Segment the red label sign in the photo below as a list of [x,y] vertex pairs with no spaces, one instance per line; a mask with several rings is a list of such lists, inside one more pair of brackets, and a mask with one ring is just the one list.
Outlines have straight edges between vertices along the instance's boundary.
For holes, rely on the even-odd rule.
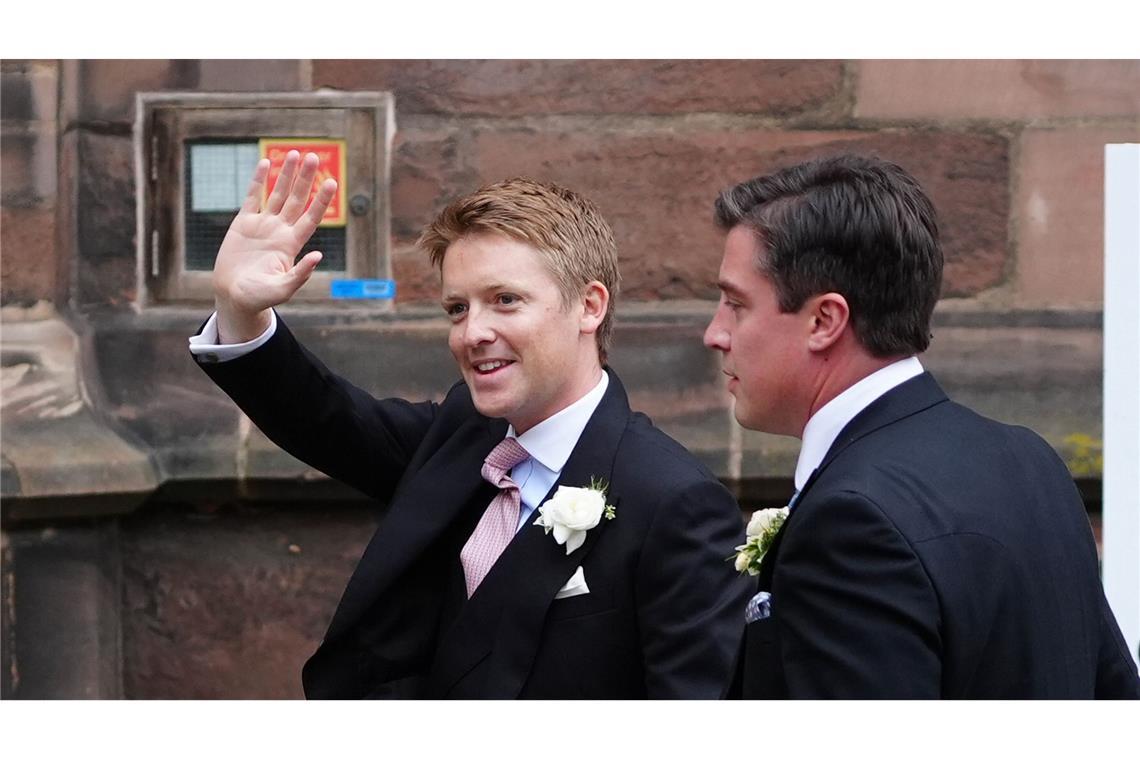
[[337,190],[319,226],[326,227],[338,227],[346,225],[345,192],[346,166],[346,140],[312,138],[264,138],[259,141],[261,157],[270,159],[271,163],[266,185],[266,198],[271,193],[283,166],[285,158],[289,151],[296,150],[303,156],[309,152],[315,153],[320,161],[310,197],[310,201],[315,195],[317,189],[324,180],[331,177],[337,181]]

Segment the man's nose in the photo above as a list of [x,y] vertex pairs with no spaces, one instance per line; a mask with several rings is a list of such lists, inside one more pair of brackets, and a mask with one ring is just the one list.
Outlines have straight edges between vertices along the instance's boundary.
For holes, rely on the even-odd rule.
[[705,331],[703,337],[704,344],[707,348],[718,350],[727,351],[729,347],[729,338],[728,331],[722,326],[720,318],[720,311],[718,309]]
[[481,311],[472,309],[463,321],[464,325],[463,341],[467,348],[494,341],[495,335],[490,318]]

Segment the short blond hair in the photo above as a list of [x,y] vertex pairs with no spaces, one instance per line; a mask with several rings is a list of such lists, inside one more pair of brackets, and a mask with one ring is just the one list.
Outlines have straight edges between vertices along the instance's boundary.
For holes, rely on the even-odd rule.
[[599,359],[604,365],[612,340],[614,308],[620,284],[616,245],[611,228],[591,201],[566,188],[525,178],[514,178],[486,186],[449,204],[425,229],[417,243],[428,252],[433,264],[441,269],[445,253],[450,245],[468,234],[493,232],[530,245],[538,251],[558,285],[566,309],[582,294],[585,285],[596,279],[608,289],[610,296],[606,314],[596,334]]

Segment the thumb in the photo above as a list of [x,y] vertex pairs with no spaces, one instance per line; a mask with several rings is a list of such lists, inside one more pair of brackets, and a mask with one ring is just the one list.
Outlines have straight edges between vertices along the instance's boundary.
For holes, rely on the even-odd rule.
[[308,253],[293,265],[289,273],[290,278],[295,289],[300,287],[308,280],[323,257],[322,253],[318,251],[313,251]]

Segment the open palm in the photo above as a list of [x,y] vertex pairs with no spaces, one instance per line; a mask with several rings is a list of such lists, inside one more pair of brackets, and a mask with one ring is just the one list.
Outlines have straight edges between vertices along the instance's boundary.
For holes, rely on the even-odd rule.
[[309,278],[321,259],[321,253],[314,251],[294,262],[303,245],[315,231],[336,191],[336,180],[329,179],[322,183],[310,205],[309,199],[319,162],[316,154],[306,154],[303,161],[295,150],[286,156],[283,168],[264,209],[260,208],[270,164],[267,159],[259,162],[240,210],[230,226],[218,252],[213,273],[213,286],[219,311],[226,310],[238,318],[248,317],[288,301]]

